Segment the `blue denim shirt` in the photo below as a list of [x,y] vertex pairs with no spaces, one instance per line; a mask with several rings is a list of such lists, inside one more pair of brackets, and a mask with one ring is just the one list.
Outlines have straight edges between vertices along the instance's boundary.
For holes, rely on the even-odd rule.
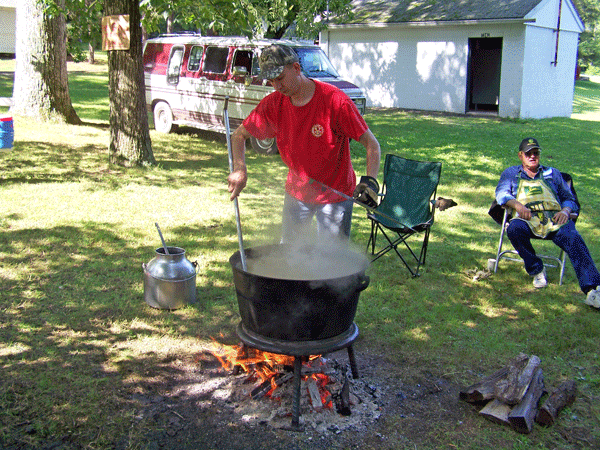
[[[579,208],[568,185],[565,182],[559,170],[551,167],[545,167],[540,165],[538,172],[533,179],[538,179],[542,176],[555,193],[562,207],[569,207],[573,213],[577,213]],[[511,199],[515,199],[520,178],[531,179],[524,171],[522,165],[508,167],[501,175],[500,180],[496,188],[495,194],[496,200],[499,205],[503,205]]]

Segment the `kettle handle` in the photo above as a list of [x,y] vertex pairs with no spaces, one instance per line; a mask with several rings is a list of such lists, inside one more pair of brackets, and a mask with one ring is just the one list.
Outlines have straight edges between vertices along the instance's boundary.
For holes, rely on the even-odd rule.
[[357,289],[358,292],[360,292],[364,290],[369,286],[370,282],[370,277],[366,275],[362,275],[361,278],[359,283],[360,283]]

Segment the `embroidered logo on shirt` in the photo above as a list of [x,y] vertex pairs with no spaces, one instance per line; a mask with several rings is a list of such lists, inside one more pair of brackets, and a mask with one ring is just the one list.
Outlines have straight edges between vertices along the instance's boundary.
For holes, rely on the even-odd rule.
[[541,195],[543,194],[543,190],[541,186],[525,186],[524,188],[524,192],[526,196],[530,196]]
[[314,124],[311,130],[312,135],[318,138],[322,136],[324,132],[324,130],[323,126],[319,124]]

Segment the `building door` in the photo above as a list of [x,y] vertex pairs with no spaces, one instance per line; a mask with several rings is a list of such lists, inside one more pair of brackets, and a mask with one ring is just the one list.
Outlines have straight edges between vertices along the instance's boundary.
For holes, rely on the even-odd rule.
[[498,113],[500,87],[501,61],[502,55],[502,38],[471,38],[469,39],[468,84],[467,89],[468,91],[466,108],[468,112],[481,111]]

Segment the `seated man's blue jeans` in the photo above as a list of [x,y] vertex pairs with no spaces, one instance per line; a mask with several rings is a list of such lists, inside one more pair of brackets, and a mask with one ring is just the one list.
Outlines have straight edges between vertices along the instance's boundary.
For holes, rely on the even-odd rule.
[[[575,227],[573,222],[569,221],[557,231],[549,234],[546,239],[550,239],[568,255],[574,268],[581,290],[586,293],[600,284],[600,275],[596,267],[588,249],[583,239]],[[517,252],[524,262],[527,273],[532,276],[536,275],[543,270],[543,260],[537,256],[530,240],[535,237],[526,222],[522,220],[515,219],[510,221],[507,232],[510,241]]]

